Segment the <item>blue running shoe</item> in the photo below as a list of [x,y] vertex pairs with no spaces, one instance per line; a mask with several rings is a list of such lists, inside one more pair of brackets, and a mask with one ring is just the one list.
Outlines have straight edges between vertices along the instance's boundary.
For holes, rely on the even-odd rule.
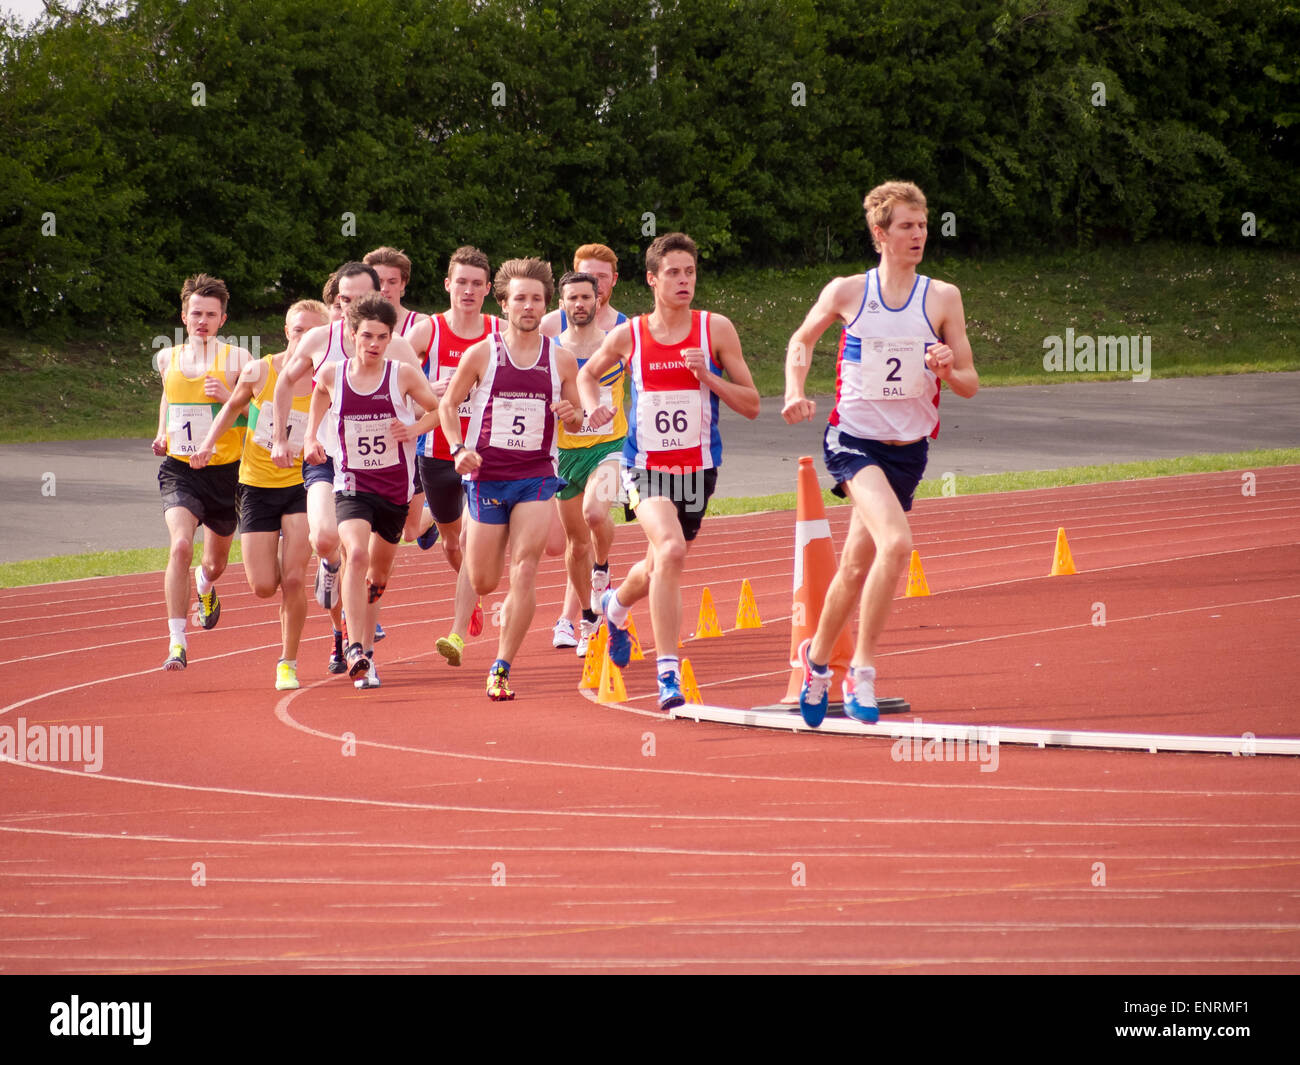
[[846,676],[843,684],[844,710],[847,716],[863,723],[878,723],[879,713],[874,692],[875,668],[868,667],[863,671],[870,675],[860,683],[855,677],[855,670],[850,669]]
[[383,626],[376,622],[375,633],[375,641],[376,643],[384,639],[386,635],[382,627]]
[[428,530],[416,537],[416,542],[419,547],[424,550],[430,550],[439,539],[440,534],[438,526],[434,523]]
[[612,663],[621,669],[627,666],[630,661],[632,645],[631,637],[626,628],[619,628],[610,620],[608,611],[615,591],[611,589],[604,592],[601,599],[601,608],[607,625],[608,651]]
[[669,671],[658,676],[659,694],[659,707],[661,711],[667,711],[683,705],[686,701],[681,689],[680,677],[675,672]]
[[811,640],[807,639],[799,646],[799,659],[804,671],[804,679],[800,694],[799,705],[802,718],[809,727],[816,728],[820,726],[826,714],[828,705],[828,694],[832,679],[832,673],[829,669],[823,673],[813,672],[808,657]]

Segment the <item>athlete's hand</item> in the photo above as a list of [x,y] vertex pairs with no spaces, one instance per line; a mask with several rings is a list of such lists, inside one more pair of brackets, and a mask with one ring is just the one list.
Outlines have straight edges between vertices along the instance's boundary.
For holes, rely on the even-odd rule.
[[220,379],[211,374],[205,375],[204,392],[207,397],[214,399],[223,404],[230,398],[231,392]]
[[580,410],[567,400],[561,399],[550,406],[551,412],[561,421],[565,424],[565,428],[572,432],[577,431],[569,428],[570,423],[576,420],[580,429],[582,416]]
[[593,431],[611,423],[615,417],[615,412],[612,406],[598,406],[586,415],[587,424]]
[[[304,442],[303,458],[311,465],[320,465],[326,461],[326,455],[325,450],[317,438],[313,435],[308,435]],[[287,461],[281,463],[277,457],[277,451],[273,450],[273,460],[279,465],[287,468],[292,465],[292,459],[288,451],[287,443],[283,444],[277,442],[274,448],[278,449],[282,448]]]
[[445,393],[450,383],[450,378],[438,378],[430,381],[430,386],[436,396],[440,399]]
[[951,348],[944,344],[940,343],[930,346],[927,350],[925,356],[926,365],[941,379],[946,380],[950,377],[954,364],[955,357]]
[[708,374],[708,359],[704,349],[697,347],[681,349],[681,354],[684,362],[687,367],[700,381]]
[[189,461],[191,468],[196,469],[201,469],[209,463],[213,452],[213,447],[205,444],[200,446],[199,450],[190,456]]
[[167,455],[167,439],[165,435],[158,435],[152,442],[152,450],[155,455],[160,457]]
[[482,464],[481,456],[475,451],[470,449],[463,449],[457,453],[454,464],[455,471],[463,476],[477,470]]
[[[294,464],[294,457],[291,451],[287,440],[275,440],[271,452],[272,461],[278,468],[291,468]],[[307,461],[317,464],[324,462],[324,458],[318,460],[310,459]],[[313,442],[319,443],[313,438]],[[306,457],[306,451],[303,456]]]
[[413,423],[409,424],[403,422],[395,418],[389,422],[389,433],[396,440],[400,442],[407,442],[414,439],[417,439],[420,434],[415,430]]
[[816,409],[815,401],[801,396],[796,398],[787,399],[781,413],[787,424],[793,425],[799,422],[813,419]]

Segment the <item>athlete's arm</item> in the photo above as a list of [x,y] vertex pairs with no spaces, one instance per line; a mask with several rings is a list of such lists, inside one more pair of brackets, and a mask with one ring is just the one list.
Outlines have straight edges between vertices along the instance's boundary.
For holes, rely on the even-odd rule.
[[419,406],[424,412],[414,423],[406,424],[395,418],[390,424],[390,432],[398,441],[411,441],[430,431],[439,424],[439,403],[423,370],[400,364],[397,369],[399,390],[407,397],[408,401]]
[[607,334],[599,349],[583,364],[577,375],[577,387],[582,410],[587,412],[587,424],[593,429],[598,429],[613,421],[616,415],[612,407],[601,407],[600,402],[600,379],[612,368],[630,357],[632,350],[632,335],[630,323],[625,322]]
[[550,406],[551,410],[564,424],[565,429],[572,434],[581,430],[583,422],[583,414],[576,382],[576,378],[578,370],[576,358],[572,353],[557,345],[551,348],[561,379],[561,399]]
[[822,291],[818,299],[788,343],[785,370],[785,402],[781,414],[788,424],[812,419],[816,411],[815,401],[805,398],[804,389],[814,347],[826,329],[837,322],[849,321],[845,311],[855,297],[860,302],[865,281],[863,276],[834,278]]
[[561,332],[561,313],[558,309],[547,313],[542,319],[539,328],[540,335],[552,338],[557,338]]
[[166,425],[168,402],[166,394],[165,382],[167,367],[167,362],[170,358],[170,353],[167,349],[156,354],[155,358],[156,368],[163,379],[163,390],[160,402],[158,426],[156,435],[152,444],[152,449],[155,455],[160,456],[166,455],[167,451]]
[[261,387],[265,378],[266,366],[260,359],[244,367],[234,388],[196,452],[189,459],[192,469],[202,468],[209,463],[217,441],[234,423],[237,417],[246,411],[252,397]]
[[308,424],[304,439],[303,458],[309,463],[315,465],[323,464],[327,457],[324,447],[317,438],[317,431],[329,408],[332,399],[331,388],[332,382],[322,378],[317,383],[312,395],[309,411]]
[[393,335],[385,352],[385,358],[389,360],[410,365],[418,371],[422,371],[420,360],[410,342],[404,337]]
[[[486,371],[491,350],[490,342],[485,340],[476,343],[465,351],[438,405],[439,421],[449,446],[454,449],[457,444],[464,444],[458,408],[481,379]],[[463,475],[477,469],[482,459],[473,449],[466,447],[455,455],[455,470]]]
[[756,419],[760,412],[760,396],[742,352],[738,335],[733,324],[724,316],[712,313],[709,317],[710,327],[710,339],[713,359],[724,371],[726,379],[710,370],[709,360],[702,348],[683,349],[682,356],[691,372],[725,403],[739,414],[751,420]]
[[294,462],[287,438],[290,411],[296,384],[303,376],[312,373],[317,355],[323,355],[328,349],[330,325],[322,325],[314,328],[303,335],[293,354],[283,362],[273,394],[273,424],[274,432],[272,452],[272,460],[277,467],[290,468]]
[[925,358],[927,366],[959,396],[966,398],[973,396],[979,388],[979,379],[973,363],[973,355],[967,334],[963,307],[959,289],[952,284],[933,280],[929,289],[935,313],[935,330],[942,342],[928,348]]
[[418,362],[423,366],[423,354],[428,349],[432,334],[432,320],[430,315],[420,315],[415,326],[406,334],[406,338],[416,354]]

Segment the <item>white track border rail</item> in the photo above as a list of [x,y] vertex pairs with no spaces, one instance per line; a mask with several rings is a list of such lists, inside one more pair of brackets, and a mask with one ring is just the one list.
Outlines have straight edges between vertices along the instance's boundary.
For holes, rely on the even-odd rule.
[[806,725],[796,710],[743,709],[688,703],[670,712],[671,718],[795,731],[857,735],[892,740],[907,738],[945,740],[975,744],[1013,744],[1061,747],[1209,753],[1225,753],[1237,756],[1266,755],[1300,755],[1300,738],[1259,738],[1248,732],[1238,736],[1216,736],[1107,732],[924,722],[918,717],[886,720],[872,726],[849,719],[828,716],[817,730]]

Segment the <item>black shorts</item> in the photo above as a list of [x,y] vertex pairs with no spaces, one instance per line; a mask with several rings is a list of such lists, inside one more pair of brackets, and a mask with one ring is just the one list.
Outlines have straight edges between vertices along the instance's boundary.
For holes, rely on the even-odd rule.
[[629,501],[624,511],[630,519],[642,499],[653,497],[665,497],[674,502],[684,538],[688,543],[697,537],[708,503],[716,489],[717,468],[697,470],[686,473],[625,467],[622,471],[624,485]]
[[895,445],[854,437],[842,432],[835,426],[828,426],[824,439],[824,458],[827,469],[836,482],[832,492],[842,498],[847,497],[843,485],[865,466],[879,466],[905,513],[911,510],[915,490],[923,476],[928,456],[928,437],[909,444]]
[[239,461],[194,469],[187,463],[167,455],[159,467],[158,478],[164,512],[175,507],[182,507],[188,510],[215,535],[224,537],[233,535],[238,525],[236,494],[237,494]]
[[240,483],[238,489],[239,530],[242,533],[279,532],[283,516],[293,514],[306,514],[307,499],[305,486],[301,484],[285,487],[267,488]]
[[367,521],[374,532],[391,545],[399,543],[408,511],[408,503],[397,504],[374,493],[362,492],[335,492],[336,519],[340,527],[346,520],[359,519]]
[[426,500],[435,521],[440,524],[449,524],[461,519],[465,503],[465,487],[460,474],[455,471],[454,461],[420,455],[417,464],[419,477]]

